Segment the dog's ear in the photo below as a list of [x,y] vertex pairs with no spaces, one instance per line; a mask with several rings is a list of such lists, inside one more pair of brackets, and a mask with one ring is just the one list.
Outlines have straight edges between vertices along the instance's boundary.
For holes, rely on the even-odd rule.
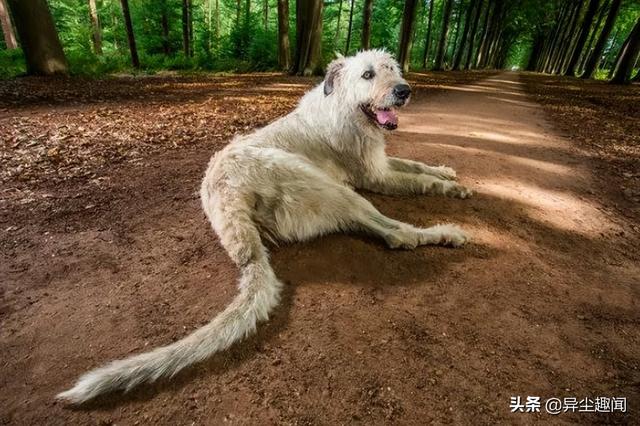
[[333,92],[335,83],[338,76],[340,72],[344,65],[345,60],[344,57],[339,57],[331,62],[327,67],[327,71],[324,82],[324,93],[326,97]]

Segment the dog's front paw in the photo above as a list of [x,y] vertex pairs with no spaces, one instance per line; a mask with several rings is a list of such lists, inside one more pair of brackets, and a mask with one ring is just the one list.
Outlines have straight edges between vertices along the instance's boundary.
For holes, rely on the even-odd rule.
[[438,225],[435,227],[440,234],[440,239],[439,244],[454,247],[459,247],[463,245],[468,242],[470,238],[468,236],[459,226],[450,224],[443,225]]
[[457,178],[457,174],[455,170],[449,167],[445,166],[439,166],[433,168],[435,173],[436,173],[436,177],[446,180],[454,180]]
[[461,185],[456,183],[451,183],[446,190],[445,194],[450,197],[458,198],[463,199],[470,198],[473,194],[472,190]]

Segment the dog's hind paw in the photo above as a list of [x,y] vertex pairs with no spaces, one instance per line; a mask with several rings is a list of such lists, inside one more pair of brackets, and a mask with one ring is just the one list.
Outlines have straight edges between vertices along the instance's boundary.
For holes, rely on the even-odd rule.
[[450,197],[464,199],[470,198],[473,194],[472,190],[466,187],[459,184],[453,182],[449,182],[449,188],[445,187],[445,194]]

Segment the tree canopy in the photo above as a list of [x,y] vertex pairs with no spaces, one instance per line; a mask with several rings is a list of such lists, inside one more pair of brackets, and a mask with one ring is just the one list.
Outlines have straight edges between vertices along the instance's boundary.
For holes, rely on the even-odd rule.
[[[208,70],[244,72],[285,69],[300,73],[318,72],[337,53],[352,54],[368,43],[372,47],[384,48],[398,55],[405,69],[422,69],[513,68],[578,76],[608,78],[618,71],[629,81],[637,64],[637,34],[633,30],[640,17],[640,0],[419,0],[406,2],[402,0],[318,0],[311,1],[267,0],[26,0],[32,11],[48,7],[71,73],[95,75],[137,68],[136,57],[142,70]],[[28,17],[18,9],[19,0],[0,0],[0,20],[4,36],[0,43],[1,76],[7,77],[33,70],[21,51],[30,49],[28,34],[38,29],[29,28]],[[127,29],[128,18],[132,28]]]

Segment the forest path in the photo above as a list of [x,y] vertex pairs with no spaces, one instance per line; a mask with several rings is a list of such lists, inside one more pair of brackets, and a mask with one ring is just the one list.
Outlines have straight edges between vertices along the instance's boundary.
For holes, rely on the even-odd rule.
[[[284,299],[269,323],[260,326],[257,335],[169,382],[143,387],[124,396],[108,396],[85,409],[71,410],[52,400],[54,394],[68,387],[79,374],[104,362],[173,341],[206,321],[234,297],[237,271],[210,231],[195,192],[211,152],[201,149],[167,153],[150,159],[151,166],[114,169],[107,186],[95,196],[96,207],[47,212],[47,216],[6,266],[9,291],[4,299],[0,354],[5,363],[2,378],[2,420],[18,424],[87,423],[221,424],[224,420],[240,424],[443,423],[530,423],[550,421],[546,414],[509,413],[510,397],[626,397],[632,411],[639,407],[640,311],[638,307],[638,254],[625,239],[627,223],[606,208],[606,195],[595,190],[589,160],[547,123],[541,110],[523,92],[516,74],[506,73],[465,86],[451,86],[431,97],[417,91],[414,101],[401,115],[400,128],[390,138],[388,149],[391,154],[456,168],[461,182],[477,192],[469,201],[430,197],[387,197],[364,193],[385,215],[424,227],[443,221],[462,225],[474,240],[464,248],[423,247],[413,251],[389,250],[376,240],[358,236],[332,235],[308,243],[272,248],[274,270],[287,284]],[[558,423],[593,423],[611,419],[608,414],[562,414],[552,419]]]

